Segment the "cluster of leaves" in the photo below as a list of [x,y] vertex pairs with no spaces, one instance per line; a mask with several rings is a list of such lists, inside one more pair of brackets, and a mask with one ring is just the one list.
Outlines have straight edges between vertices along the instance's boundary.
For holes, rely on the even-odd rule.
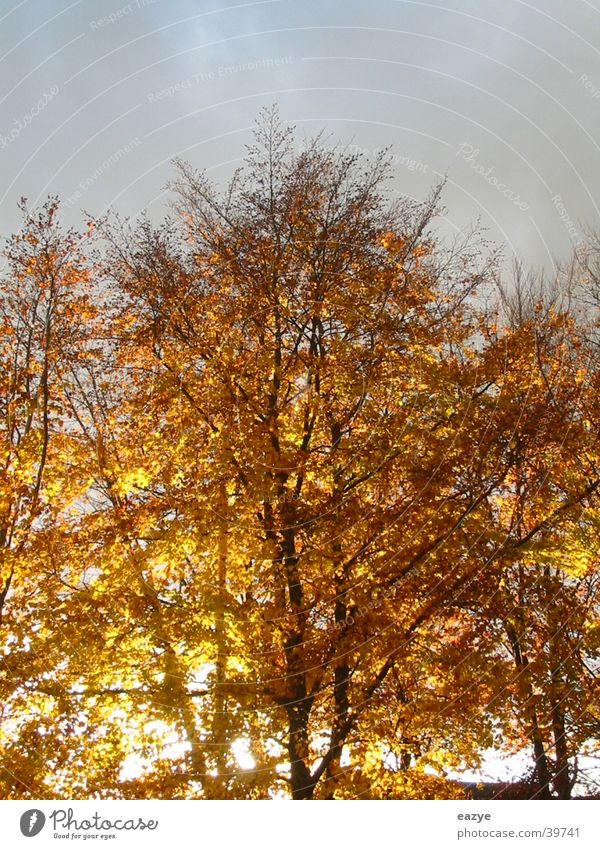
[[495,267],[467,237],[445,245],[434,232],[440,189],[424,204],[387,199],[385,155],[370,163],[316,141],[295,155],[289,131],[269,112],[258,125],[255,144],[223,197],[186,164],[179,164],[172,217],[160,226],[105,217],[78,233],[62,229],[56,199],[34,214],[24,208],[23,231],[9,242],[0,298],[0,734],[4,798],[270,798],[451,798],[465,791],[448,776],[479,764],[484,750],[530,751],[538,795],[568,798],[576,781],[578,757],[593,752],[600,721],[596,676],[600,637],[598,618],[599,363],[594,309],[581,318],[571,304],[521,284],[494,301]]

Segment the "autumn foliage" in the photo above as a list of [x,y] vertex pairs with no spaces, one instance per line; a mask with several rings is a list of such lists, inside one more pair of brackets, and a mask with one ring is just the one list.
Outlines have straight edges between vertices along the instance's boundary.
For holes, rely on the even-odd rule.
[[295,153],[291,135],[271,112],[262,118],[245,164],[222,195],[186,164],[178,164],[172,215],[161,226],[107,216],[78,233],[62,228],[58,200],[24,216],[23,230],[8,241],[0,298],[0,730],[2,798],[26,798],[452,798],[466,792],[451,776],[478,765],[485,749],[527,753],[535,796],[569,798],[586,777],[579,761],[594,752],[600,724],[598,695],[599,369],[595,306],[581,314],[568,297],[534,296],[522,284],[498,298],[496,267],[473,238],[449,244],[436,234],[440,189],[424,203],[389,200],[385,155],[371,163],[315,141]]

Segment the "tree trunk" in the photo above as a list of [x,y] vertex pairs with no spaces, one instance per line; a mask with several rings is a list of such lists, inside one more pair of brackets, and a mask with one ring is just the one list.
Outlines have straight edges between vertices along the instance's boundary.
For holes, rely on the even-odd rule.
[[564,710],[562,708],[560,696],[560,680],[557,668],[553,666],[551,672],[551,714],[555,754],[555,771],[553,785],[559,799],[570,799],[573,785],[569,762],[568,742],[566,735]]
[[288,750],[290,759],[290,786],[293,800],[312,799],[316,783],[312,777],[310,771],[305,762],[308,752],[308,718],[309,710],[303,705],[287,705],[289,725]]
[[227,703],[225,680],[226,676],[227,645],[225,629],[225,599],[227,575],[228,543],[228,532],[226,519],[227,505],[227,496],[224,483],[220,485],[220,493],[218,543],[217,563],[218,573],[218,601],[215,611],[215,636],[216,658],[215,663],[214,706],[211,733],[218,779],[216,783],[219,787],[218,798],[227,798],[227,752],[228,748],[227,717],[226,713]]
[[515,666],[520,680],[523,686],[525,697],[525,717],[527,725],[527,733],[533,747],[535,763],[535,781],[539,788],[537,795],[541,799],[551,799],[550,788],[551,774],[534,702],[534,695],[529,674],[529,661],[522,649],[519,637],[512,623],[507,621],[504,625],[512,647]]

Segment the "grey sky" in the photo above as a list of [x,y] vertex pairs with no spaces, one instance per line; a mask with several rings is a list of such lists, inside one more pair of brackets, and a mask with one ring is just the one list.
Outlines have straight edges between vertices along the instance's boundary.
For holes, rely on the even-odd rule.
[[24,194],[33,205],[50,192],[59,192],[66,203],[65,215],[76,223],[81,207],[96,215],[111,203],[129,215],[146,206],[153,218],[163,217],[166,198],[162,190],[171,173],[170,159],[180,155],[222,182],[243,155],[257,110],[277,100],[284,119],[296,124],[299,139],[325,127],[335,139],[371,151],[391,144],[394,158],[395,190],[422,199],[441,174],[447,173],[448,228],[461,228],[478,216],[490,235],[530,262],[549,264],[551,255],[565,257],[581,236],[581,224],[600,221],[600,0],[440,0],[436,2],[397,0],[271,0],[226,3],[221,0],[0,0],[0,225],[4,234],[17,224],[16,200]]

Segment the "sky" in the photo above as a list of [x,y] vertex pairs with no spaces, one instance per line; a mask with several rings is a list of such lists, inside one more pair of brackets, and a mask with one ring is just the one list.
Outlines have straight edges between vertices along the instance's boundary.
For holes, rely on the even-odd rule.
[[[283,120],[295,125],[298,149],[304,139],[325,129],[329,144],[340,143],[373,158],[380,149],[390,147],[394,193],[423,200],[444,176],[445,225],[450,232],[463,230],[479,219],[488,239],[505,246],[505,256],[550,269],[580,244],[586,227],[600,227],[600,0],[291,0],[129,0],[0,0],[0,234],[7,235],[19,224],[18,200],[24,195],[33,208],[50,193],[62,196],[64,218],[77,225],[83,212],[98,216],[111,206],[132,217],[145,210],[157,221],[166,214],[173,158],[184,158],[222,185],[242,161],[259,108],[278,103]],[[498,761],[490,755],[488,768],[498,776]]]
[[435,3],[412,0],[129,0],[0,0],[0,233],[7,235],[19,225],[18,199],[25,195],[33,208],[50,193],[61,195],[66,220],[76,225],[84,211],[96,216],[111,206],[132,217],[144,209],[157,221],[166,214],[173,157],[182,157],[223,185],[244,155],[259,108],[277,103],[284,121],[296,125],[297,143],[325,129],[330,144],[348,145],[372,158],[383,146],[391,148],[394,193],[423,200],[439,180],[446,176],[444,227],[459,232],[478,219],[488,239],[505,246],[505,257],[551,268],[581,242],[586,227],[600,226],[600,0],[441,0]]

